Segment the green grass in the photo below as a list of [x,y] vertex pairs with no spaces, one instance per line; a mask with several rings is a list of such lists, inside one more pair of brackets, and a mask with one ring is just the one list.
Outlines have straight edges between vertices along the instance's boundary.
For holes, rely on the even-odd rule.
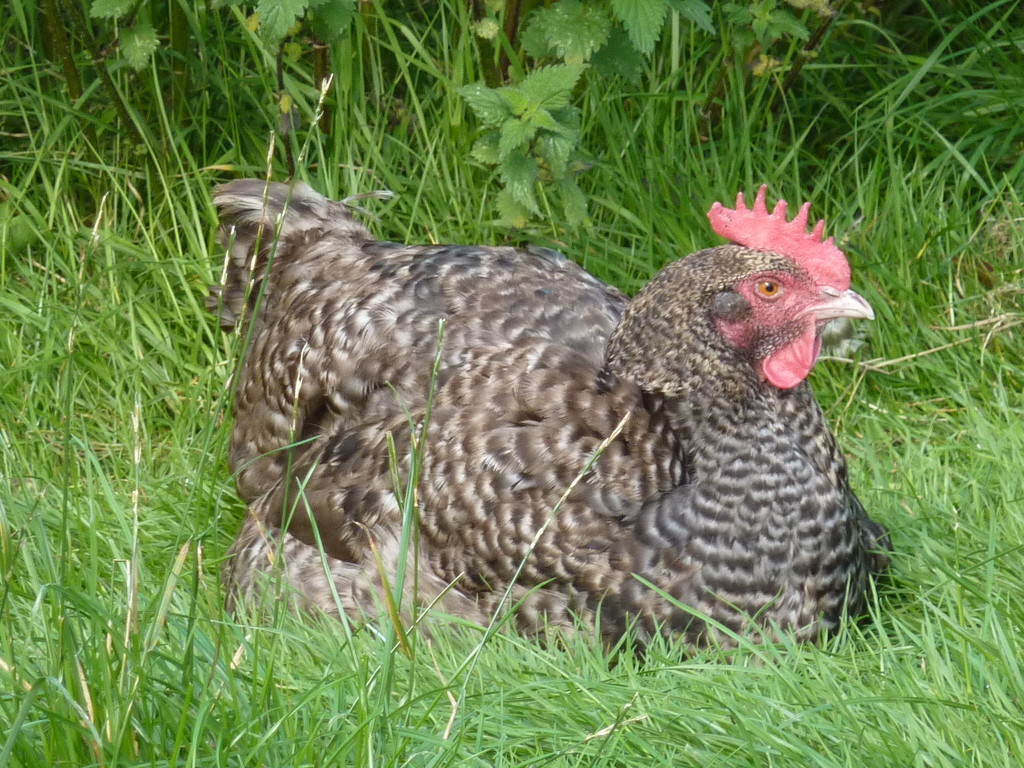
[[[279,617],[259,625],[240,624],[224,614],[217,569],[243,514],[226,466],[230,397],[225,384],[239,349],[202,308],[206,287],[220,275],[208,189],[218,180],[265,172],[268,137],[275,124],[273,66],[229,11],[200,14],[187,118],[162,106],[163,69],[113,75],[137,114],[144,144],[133,146],[98,92],[71,104],[53,63],[42,59],[32,5],[17,2],[0,24],[6,42],[0,62],[0,744],[0,765],[379,766],[1018,766],[1024,757],[1024,426],[1024,208],[1022,19],[1011,3],[992,3],[970,17],[936,1],[898,26],[866,16],[841,23],[774,116],[767,109],[774,83],[731,74],[719,128],[708,133],[700,111],[722,62],[723,42],[682,28],[666,36],[641,85],[590,82],[578,95],[592,167],[580,180],[590,197],[591,224],[567,230],[554,213],[527,232],[506,232],[493,221],[494,178],[469,160],[474,124],[455,90],[480,76],[458,3],[443,3],[417,24],[383,20],[336,49],[329,135],[303,128],[295,137],[305,179],[334,196],[387,187],[399,195],[392,204],[372,203],[379,236],[408,241],[531,242],[558,247],[606,279],[633,290],[665,262],[713,242],[704,214],[711,202],[767,182],[773,195],[809,200],[845,240],[856,282],[878,313],[852,360],[820,363],[811,379],[849,457],[854,485],[873,516],[891,528],[897,554],[868,621],[817,647],[753,646],[688,658],[666,641],[640,655],[607,651],[586,638],[553,644],[462,628],[412,635],[414,654],[407,657],[373,632]],[[288,71],[307,119],[317,99],[299,66]],[[281,175],[280,137],[273,167]]]

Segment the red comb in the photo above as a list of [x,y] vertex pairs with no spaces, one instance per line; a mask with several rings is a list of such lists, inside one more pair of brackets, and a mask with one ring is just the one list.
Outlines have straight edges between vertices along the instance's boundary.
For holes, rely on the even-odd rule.
[[766,205],[766,186],[762,185],[757,194],[753,209],[747,208],[741,191],[737,196],[736,209],[728,209],[718,202],[713,204],[708,214],[712,227],[717,234],[745,247],[770,251],[788,256],[812,273],[817,281],[845,291],[850,287],[850,268],[843,252],[835,245],[833,236],[823,241],[825,221],[819,219],[812,232],[807,232],[810,202],[804,203],[793,220],[787,221],[787,202],[780,199],[770,214]]

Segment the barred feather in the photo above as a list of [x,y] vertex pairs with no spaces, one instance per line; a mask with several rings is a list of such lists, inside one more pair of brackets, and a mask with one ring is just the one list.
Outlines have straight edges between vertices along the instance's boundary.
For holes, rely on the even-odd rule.
[[[484,623],[510,591],[521,631],[597,622],[610,641],[634,623],[642,639],[662,630],[682,634],[694,645],[723,639],[714,624],[739,632],[788,630],[809,641],[862,607],[870,572],[885,568],[886,530],[868,519],[847,482],[845,462],[806,383],[784,391],[762,382],[749,355],[724,338],[713,320],[713,301],[738,281],[765,270],[805,278],[800,266],[780,254],[726,245],[673,263],[632,301],[554,252],[529,253],[508,248],[401,245],[376,241],[344,208],[309,189],[245,180],[221,186],[214,193],[230,255],[226,284],[210,303],[226,325],[236,324],[250,296],[251,342],[237,385],[230,461],[249,512],[225,575],[231,602],[265,599],[276,582],[299,606],[363,620],[376,615],[405,555],[422,604]],[[414,425],[425,415],[440,320],[446,327],[418,491],[419,523],[415,552],[399,552],[401,514],[388,466],[387,434],[408,457]],[[625,418],[623,429],[588,471],[594,452]]]

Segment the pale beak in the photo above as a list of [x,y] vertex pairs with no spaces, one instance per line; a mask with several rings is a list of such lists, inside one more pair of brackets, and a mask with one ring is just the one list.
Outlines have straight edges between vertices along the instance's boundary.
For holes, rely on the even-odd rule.
[[816,321],[820,323],[838,318],[849,318],[874,319],[874,313],[867,301],[852,289],[842,292],[827,286],[822,289],[822,299],[806,308],[803,313],[814,315]]

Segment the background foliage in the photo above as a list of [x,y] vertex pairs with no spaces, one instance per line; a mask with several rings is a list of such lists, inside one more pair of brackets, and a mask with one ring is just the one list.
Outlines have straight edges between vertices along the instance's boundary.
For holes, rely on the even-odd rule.
[[[1022,652],[1024,569],[1022,262],[1024,19],[1016,2],[714,3],[686,0],[356,2],[333,0],[194,5],[173,0],[11,0],[0,16],[0,695],[0,765],[817,765],[1017,766],[1024,751]],[[382,634],[271,616],[243,623],[223,615],[216,572],[242,514],[225,465],[229,373],[239,351],[202,308],[207,285],[218,279],[223,252],[213,244],[209,186],[230,177],[301,177],[331,196],[390,188],[394,202],[367,201],[372,229],[392,240],[536,244],[560,249],[600,276],[632,291],[667,261],[713,242],[704,215],[711,203],[768,182],[772,196],[809,200],[839,236],[878,318],[811,377],[850,458],[854,484],[873,515],[891,527],[898,555],[869,622],[816,648],[744,647],[724,659],[712,652],[689,660],[667,642],[641,656],[606,651],[585,638],[552,646],[465,628],[410,635],[411,653],[397,652]]]

